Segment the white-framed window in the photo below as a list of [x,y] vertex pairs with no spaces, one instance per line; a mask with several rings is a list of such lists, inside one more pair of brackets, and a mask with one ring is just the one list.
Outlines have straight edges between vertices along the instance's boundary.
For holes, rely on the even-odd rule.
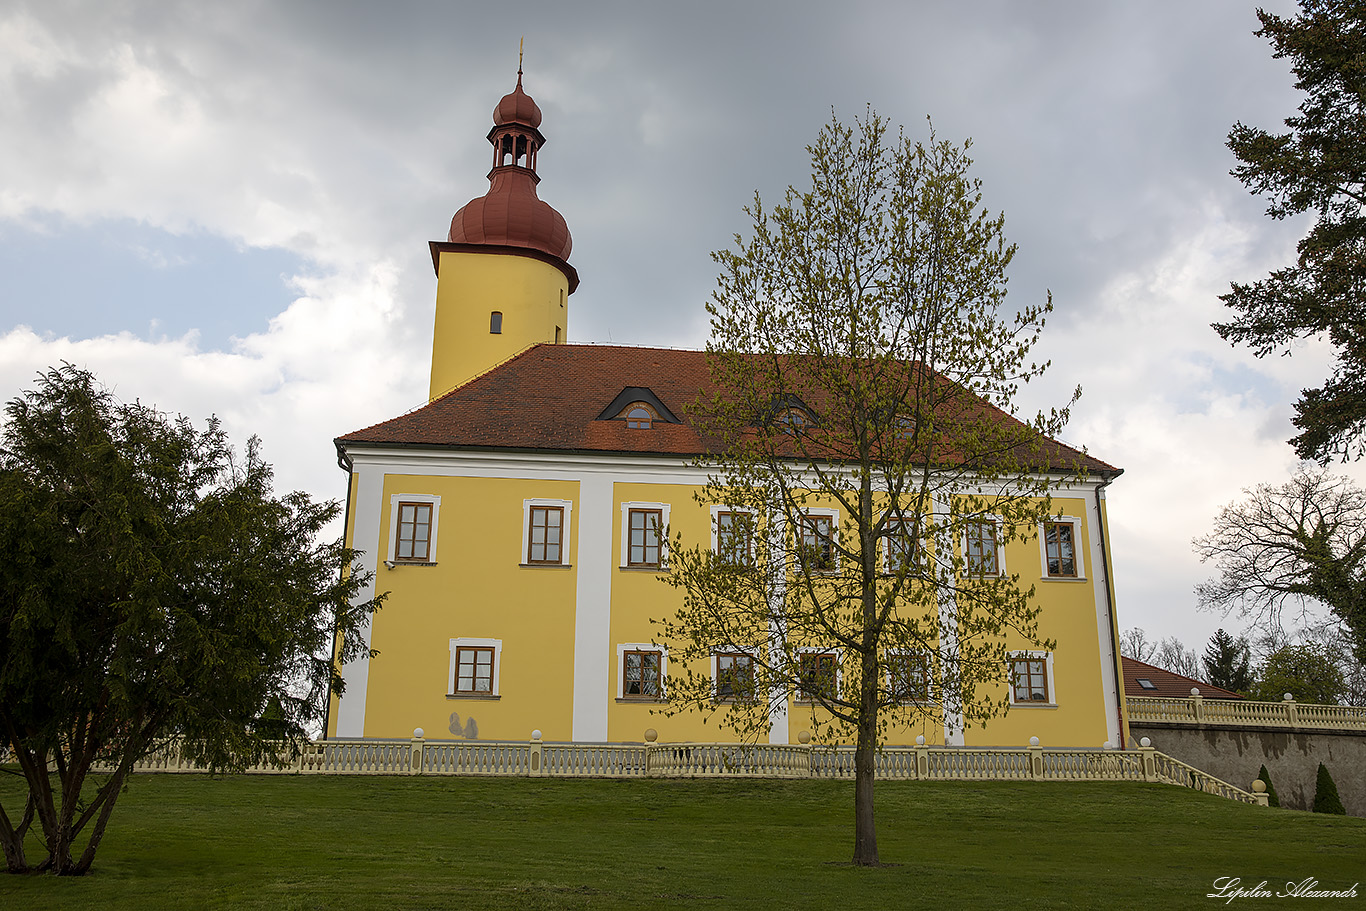
[[884,658],[885,683],[889,696],[900,703],[925,703],[932,700],[933,663],[930,655],[924,651],[902,650],[889,650]]
[[718,702],[752,701],[756,696],[753,658],[748,654],[738,651],[721,649],[714,652],[711,657],[711,675],[713,683],[713,694]]
[[812,573],[836,573],[839,568],[838,540],[840,517],[838,509],[813,508],[804,510],[798,518],[798,526],[794,531],[798,557]]
[[501,655],[502,641],[498,639],[470,638],[451,638],[450,643],[450,658],[448,682],[448,694],[453,696],[494,697],[500,695],[499,680],[501,669]]
[[520,563],[525,566],[542,566],[569,565],[569,547],[571,539],[571,523],[572,501],[552,499],[524,499],[523,504],[523,522]]
[[965,519],[961,543],[964,562],[964,575],[979,578],[1002,576],[1006,572],[1000,520],[992,516],[982,516]]
[[744,567],[752,566],[754,562],[755,535],[757,527],[755,510],[750,509],[713,504],[710,508],[711,524],[711,550],[718,560],[727,566]]
[[1079,518],[1065,516],[1054,519],[1049,519],[1041,523],[1039,533],[1042,573],[1043,579],[1085,580],[1081,530],[1083,521]]
[[664,700],[667,675],[667,650],[662,646],[649,643],[625,643],[617,645],[617,699]]
[[912,534],[913,520],[908,518],[887,517],[886,533],[882,540],[882,572],[893,575],[899,573],[903,567],[915,566],[920,544]]
[[431,564],[436,562],[438,528],[438,517],[441,497],[435,495],[415,494],[392,494],[391,499],[388,546],[386,559],[389,564]]
[[668,550],[667,531],[670,515],[670,504],[647,502],[622,502],[621,507],[621,525],[619,566],[623,568],[668,569]]
[[1053,653],[1041,651],[1017,651],[1009,654],[1008,664],[1011,705],[1020,706],[1053,706],[1057,705],[1053,668]]
[[840,691],[840,664],[838,655],[833,649],[811,648],[798,649],[798,686],[795,701],[805,703],[816,703],[821,695],[828,699],[838,699]]

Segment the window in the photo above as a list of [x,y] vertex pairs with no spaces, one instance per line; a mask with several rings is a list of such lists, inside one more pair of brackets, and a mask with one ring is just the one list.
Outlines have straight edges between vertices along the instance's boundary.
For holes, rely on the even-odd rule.
[[747,510],[738,510],[713,507],[713,527],[714,531],[713,552],[723,565],[734,567],[747,567],[752,565],[752,540],[754,520],[754,514]]
[[391,494],[390,501],[389,534],[386,561],[387,565],[405,564],[428,565],[436,562],[440,497],[431,494]]
[[560,344],[562,340],[562,328],[557,325],[555,329],[554,344]]
[[658,570],[667,568],[668,558],[668,543],[666,535],[668,526],[670,509],[669,504],[644,502],[623,502],[621,510],[620,566],[624,568],[653,569]]
[[662,525],[662,511],[658,509],[629,509],[628,514],[629,531],[628,552],[628,566],[659,567],[661,563],[661,549],[660,532]]
[[809,425],[810,419],[807,413],[800,408],[790,407],[779,413],[776,422],[780,430],[791,435],[798,435]]
[[653,422],[660,419],[655,410],[643,402],[635,402],[628,406],[623,413],[628,429],[651,429]]
[[621,665],[622,673],[621,698],[658,699],[662,697],[663,653],[657,649],[626,648],[621,651],[622,658]]
[[1142,689],[1147,690],[1156,690],[1157,688],[1150,678],[1137,678],[1137,682]]
[[886,655],[885,662],[887,677],[888,692],[893,699],[904,702],[923,702],[929,698],[929,684],[928,661],[924,654],[892,654]]
[[719,653],[714,656],[715,669],[714,678],[716,685],[716,695],[718,700],[727,701],[748,700],[754,698],[754,679],[752,658],[748,655],[737,653]]
[[1042,523],[1040,535],[1040,545],[1044,579],[1085,579],[1084,568],[1079,545],[1081,538],[1081,520],[1077,518],[1063,517]]
[[1016,653],[1010,658],[1011,680],[1011,699],[1014,704],[1052,705],[1053,701],[1051,688],[1052,662],[1052,654],[1041,652]]
[[836,565],[833,536],[834,532],[834,515],[808,514],[801,517],[800,538],[800,556],[804,567],[813,572],[834,572]]
[[450,640],[449,696],[497,698],[499,691],[499,683],[501,640],[489,639],[456,638]]
[[398,530],[396,542],[395,562],[429,562],[432,512],[434,507],[429,503],[399,502],[398,507]]
[[965,526],[966,542],[965,553],[967,574],[973,576],[996,576],[1001,574],[997,525],[993,519],[970,520]]
[[501,334],[502,330],[503,314],[498,311],[492,311],[490,321],[490,334]]
[[916,542],[910,533],[911,523],[905,520],[894,519],[888,521],[887,526],[885,549],[885,561],[886,571],[892,575],[914,566],[915,546]]
[[563,509],[559,507],[531,507],[530,537],[527,560],[528,563],[562,563],[563,519]]
[[837,696],[837,666],[835,654],[827,652],[799,654],[799,701],[815,701],[819,698],[834,700]]
[[523,531],[521,547],[521,558],[525,566],[568,566],[572,502],[565,500],[529,499],[523,501]]

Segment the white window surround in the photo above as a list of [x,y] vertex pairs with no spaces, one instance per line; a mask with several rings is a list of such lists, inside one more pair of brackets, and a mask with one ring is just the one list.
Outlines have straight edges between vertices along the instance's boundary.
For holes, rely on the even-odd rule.
[[[800,677],[800,669],[802,655],[833,655],[835,666],[835,698],[839,698],[843,690],[842,671],[842,656],[838,649],[830,647],[798,647],[796,651],[796,667],[798,680]],[[814,705],[819,704],[815,698],[805,698],[799,686],[794,693],[794,703]]]
[[[624,694],[625,660],[624,656],[627,651],[655,652],[660,655],[660,694],[658,698],[661,702],[667,698],[667,678],[668,656],[667,650],[664,646],[650,643],[619,643],[616,648],[616,675],[617,679],[616,694],[617,699],[627,698]],[[629,697],[633,699],[640,699],[644,701],[649,701],[651,697]],[[715,667],[715,656],[713,655],[713,672]]]
[[[801,510],[801,517],[799,523],[806,518],[817,518],[826,517],[830,518],[831,538],[831,555],[832,567],[820,574],[833,574],[839,572],[841,562],[838,544],[840,536],[840,510],[833,508],[808,508]],[[794,547],[799,549],[802,543],[804,533],[809,527],[799,524],[795,530]]]
[[[531,498],[523,500],[523,522],[519,556],[517,562],[523,566],[571,566],[570,554],[572,501],[556,499]],[[562,508],[561,549],[561,560],[557,563],[532,564],[528,562],[531,511],[533,507]]]
[[451,638],[449,642],[449,665],[447,695],[456,695],[457,652],[458,648],[492,648],[494,653],[491,687],[491,692],[487,694],[457,694],[462,696],[485,697],[495,697],[500,695],[500,679],[502,660],[501,654],[502,640],[482,638]]
[[[619,545],[619,568],[646,569],[665,572],[668,568],[668,541],[667,532],[670,520],[670,505],[662,502],[621,502],[621,529]],[[662,527],[659,531],[660,545],[660,563],[658,568],[650,567],[630,566],[629,561],[630,528],[629,515],[631,510],[660,510]]]
[[[1052,652],[1033,650],[1010,651],[1007,655],[1007,660],[1010,664],[1010,674],[1007,684],[1010,703],[1013,707],[1028,708],[1032,707],[1043,708],[1057,708],[1057,696],[1054,671],[1054,656]],[[1045,678],[1048,689],[1049,701],[1045,703],[1031,701],[1027,702],[1015,701],[1015,685],[1013,661],[1024,658],[1045,660]]]
[[[1069,516],[1046,519],[1039,527],[1039,540],[1041,563],[1041,579],[1056,582],[1086,581],[1084,554],[1082,543],[1082,531],[1083,519]],[[1044,525],[1048,523],[1057,523],[1072,525],[1073,548],[1076,571],[1076,576],[1049,576],[1048,568],[1047,546]]]
[[[889,535],[881,539],[881,545],[878,560],[879,571],[885,574],[892,574],[889,557],[893,538]],[[887,526],[889,531],[894,524],[912,524],[910,519],[898,519],[893,513],[887,512]],[[910,544],[911,550],[909,557],[912,563],[916,562],[916,555],[922,546],[920,540],[912,540]]]
[[[933,654],[925,650],[903,649],[888,649],[885,658],[894,659],[903,657],[918,658],[922,660],[925,672],[925,703],[933,703],[937,701],[935,697],[935,690]],[[892,676],[892,669],[889,662],[884,668],[884,683],[889,693],[893,691],[895,682]],[[916,703],[915,699],[902,699],[901,703]]]
[[397,542],[399,519],[399,503],[420,504],[430,504],[432,508],[428,555],[426,562],[410,563],[406,565],[418,565],[433,564],[437,562],[437,549],[439,522],[440,496],[420,494],[392,494],[390,500],[390,512],[386,564],[392,568],[396,563]]
[[754,556],[753,549],[755,544],[754,535],[757,530],[757,511],[751,508],[722,505],[710,505],[710,541],[711,553],[718,554],[718,542],[719,514],[724,513],[734,513],[745,514],[751,517],[751,534],[748,543],[749,553],[746,554],[746,563],[752,563]]
[[[1006,576],[1008,572],[1005,560],[1005,550],[1002,538],[1002,521],[999,516],[989,515],[964,517],[962,530],[959,536],[959,543],[963,560],[962,575],[966,578],[996,578]],[[973,522],[990,523],[995,527],[996,557],[996,572],[992,574],[972,573],[969,563],[968,536],[968,525]]]
[[723,647],[719,647],[712,650],[710,658],[711,691],[713,699],[719,699],[718,683],[719,679],[719,656],[723,654],[728,655],[742,655],[749,656],[751,661],[751,673],[754,667],[754,660],[750,653],[738,648],[733,649]]

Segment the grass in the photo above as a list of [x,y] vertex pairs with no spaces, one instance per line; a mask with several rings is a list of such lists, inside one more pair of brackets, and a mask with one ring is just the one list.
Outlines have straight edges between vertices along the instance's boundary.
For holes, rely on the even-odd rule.
[[[848,867],[852,843],[852,784],[814,781],[576,780],[360,777],[235,777],[137,776],[120,800],[91,875],[77,879],[0,875],[0,909],[362,909],[541,908],[891,909],[927,904],[940,908],[1203,908],[1225,904],[1205,897],[1217,876],[1240,876],[1246,888],[1266,880],[1273,890],[1312,876],[1325,888],[1347,888],[1366,871],[1366,820],[1251,807],[1168,786],[1127,783],[878,783],[877,806],[882,869]],[[21,779],[2,775],[0,800],[12,812],[20,796]]]

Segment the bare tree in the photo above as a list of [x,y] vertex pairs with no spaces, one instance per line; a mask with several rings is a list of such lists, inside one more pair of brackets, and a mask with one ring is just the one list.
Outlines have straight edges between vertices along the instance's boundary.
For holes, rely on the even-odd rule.
[[1249,616],[1264,626],[1282,626],[1288,608],[1297,626],[1312,626],[1319,618],[1316,608],[1325,608],[1348,635],[1358,660],[1366,660],[1366,493],[1346,478],[1330,474],[1326,470],[1302,465],[1285,485],[1275,486],[1264,484],[1244,491],[1245,499],[1225,506],[1210,533],[1192,542],[1203,563],[1212,562],[1219,576],[1197,586],[1196,594],[1202,607]]
[[1152,659],[1157,649],[1157,644],[1148,640],[1145,631],[1141,628],[1135,627],[1124,631],[1121,636],[1120,645],[1121,654],[1130,658],[1147,663],[1152,663]]

